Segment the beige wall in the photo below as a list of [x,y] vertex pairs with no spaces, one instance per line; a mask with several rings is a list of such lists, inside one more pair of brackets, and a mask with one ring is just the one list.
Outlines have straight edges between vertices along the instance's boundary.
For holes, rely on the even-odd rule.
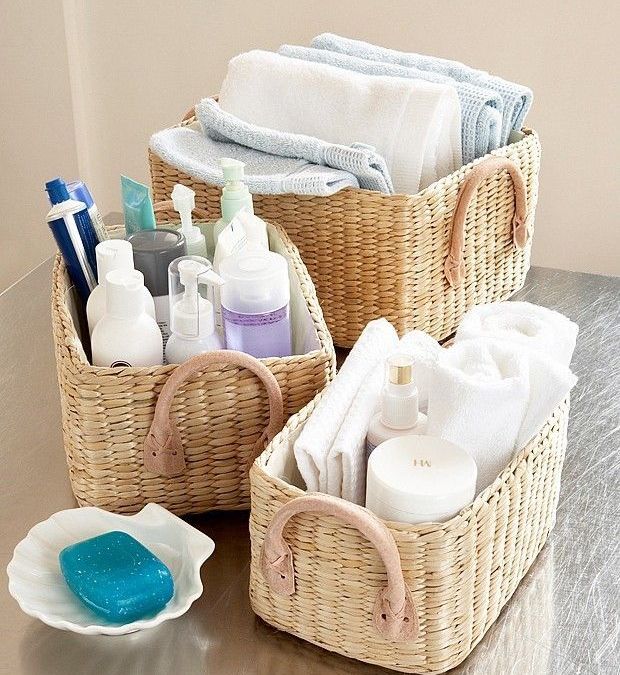
[[[49,250],[42,220],[45,208],[39,187],[45,177],[59,172],[71,176],[78,158],[82,177],[89,183],[103,212],[120,209],[119,172],[147,181],[146,147],[150,133],[177,121],[189,106],[206,94],[216,92],[230,57],[249,48],[275,49],[282,42],[305,44],[316,33],[329,30],[391,46],[454,58],[532,86],[536,100],[527,122],[539,131],[543,145],[543,164],[534,251],[534,264],[591,272],[620,274],[620,234],[617,226],[618,88],[613,86],[618,53],[614,42],[618,21],[617,3],[531,0],[454,2],[431,0],[309,2],[274,0],[228,2],[211,0],[64,0],[75,126],[73,145],[68,132],[71,113],[68,108],[66,59],[54,2],[47,4],[46,15],[34,23],[44,34],[28,60],[9,58],[9,74],[19,83],[4,114],[3,134],[8,134],[7,124],[30,105],[30,113],[15,132],[26,138],[24,153],[16,140],[4,158],[4,175],[30,176],[24,185],[17,181],[24,205],[0,226],[11,232],[16,222],[28,222],[29,244],[20,248],[0,280],[3,285],[38,262]],[[24,8],[19,19],[19,36],[11,39],[23,48],[32,15]],[[51,70],[61,82],[45,87]],[[39,23],[48,25],[52,17],[52,40]],[[37,77],[24,85],[24,72]],[[14,54],[2,41],[7,58]],[[16,15],[17,0],[9,0]],[[34,125],[36,134],[26,134]]]

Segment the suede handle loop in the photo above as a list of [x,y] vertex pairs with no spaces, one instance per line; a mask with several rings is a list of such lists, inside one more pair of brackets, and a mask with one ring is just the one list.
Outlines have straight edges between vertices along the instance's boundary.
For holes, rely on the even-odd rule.
[[267,529],[261,555],[261,570],[272,591],[281,595],[291,595],[295,593],[295,574],[292,551],[282,535],[286,524],[293,516],[305,512],[318,513],[335,517],[356,528],[377,550],[385,566],[387,574],[387,585],[378,593],[373,610],[374,624],[379,634],[390,641],[399,642],[415,640],[419,630],[418,616],[411,594],[404,580],[399,553],[393,537],[384,522],[370,512],[350,502],[321,493],[310,493],[288,502],[277,511]]
[[463,281],[465,277],[464,250],[464,231],[467,212],[469,205],[481,182],[488,177],[505,169],[510,174],[513,185],[515,200],[515,212],[512,220],[511,229],[512,240],[515,247],[523,249],[527,243],[529,236],[527,225],[527,208],[525,180],[519,167],[510,159],[503,157],[490,157],[477,164],[466,177],[459,191],[456,208],[453,216],[451,238],[448,255],[444,267],[444,272],[449,285],[453,288],[458,287]]
[[[156,203],[153,208],[154,213],[163,212],[167,212],[174,211],[174,204],[172,200],[164,200]],[[192,213],[200,220],[210,220],[210,217],[207,211],[199,208],[193,208]]]
[[268,395],[270,417],[269,424],[256,443],[248,463],[248,469],[255,458],[282,428],[284,423],[284,410],[282,393],[276,378],[266,366],[257,359],[247,354],[232,350],[220,350],[197,355],[176,367],[164,385],[158,398],[152,423],[144,443],[144,463],[146,470],[157,475],[169,477],[181,474],[185,471],[186,465],[181,438],[177,425],[171,416],[171,405],[178,388],[193,375],[216,365],[227,364],[247,369],[256,375],[262,382]]

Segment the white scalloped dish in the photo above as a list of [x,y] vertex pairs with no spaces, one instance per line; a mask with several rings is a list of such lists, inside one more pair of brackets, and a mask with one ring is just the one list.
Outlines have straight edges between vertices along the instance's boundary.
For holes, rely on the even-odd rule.
[[[95,507],[76,508],[58,512],[32,528],[28,534],[15,548],[13,557],[7,568],[10,594],[15,598],[24,612],[53,627],[84,634],[121,635],[153,627],[184,614],[203,591],[199,570],[216,548],[213,540],[157,504],[150,503],[134,516],[117,515]],[[60,551],[69,545],[113,530],[123,531],[137,539],[168,566],[174,579],[174,595],[167,605],[155,616],[122,625],[107,623],[83,605],[68,587],[61,573],[58,558]]]

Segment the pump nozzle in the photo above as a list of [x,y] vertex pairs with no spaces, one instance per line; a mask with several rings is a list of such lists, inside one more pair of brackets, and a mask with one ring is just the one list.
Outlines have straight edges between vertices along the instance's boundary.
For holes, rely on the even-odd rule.
[[210,265],[191,258],[179,260],[177,269],[180,283],[184,288],[182,298],[174,304],[171,315],[173,332],[189,337],[197,337],[204,334],[210,334],[214,331],[213,304],[201,296],[198,289],[199,285],[221,286],[225,281],[214,272]]
[[232,182],[237,183],[244,181],[244,170],[245,164],[241,161],[230,158],[222,158],[220,161],[220,165],[222,169],[223,176],[226,183]]
[[227,225],[239,211],[244,208],[251,213],[254,214],[252,198],[247,186],[244,182],[244,170],[245,164],[238,160],[230,158],[221,158],[220,163],[225,184],[222,191],[221,201],[222,215],[223,220]]
[[183,235],[191,237],[192,231],[192,212],[195,207],[195,192],[191,189],[181,184],[176,184],[172,192],[171,196],[175,210],[179,213],[182,227]]

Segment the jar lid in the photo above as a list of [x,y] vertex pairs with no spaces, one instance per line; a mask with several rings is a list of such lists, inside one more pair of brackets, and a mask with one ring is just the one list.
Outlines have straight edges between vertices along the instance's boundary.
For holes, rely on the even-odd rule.
[[368,467],[368,481],[376,499],[400,511],[418,514],[434,514],[438,512],[458,511],[474,499],[477,474],[477,468],[473,459],[464,449],[443,439],[422,435],[408,435],[390,439],[380,444],[370,456]]

